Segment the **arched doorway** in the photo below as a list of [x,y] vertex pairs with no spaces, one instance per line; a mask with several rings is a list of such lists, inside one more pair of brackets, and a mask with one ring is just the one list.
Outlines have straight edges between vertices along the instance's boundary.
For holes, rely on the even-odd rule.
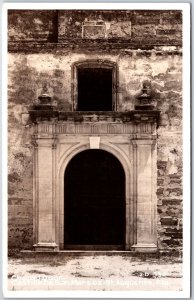
[[104,150],[96,150],[92,149],[83,151],[72,158],[66,169],[64,177],[64,193],[65,197],[64,210],[64,248],[81,249],[121,249],[125,247],[125,174],[122,165],[115,156]]

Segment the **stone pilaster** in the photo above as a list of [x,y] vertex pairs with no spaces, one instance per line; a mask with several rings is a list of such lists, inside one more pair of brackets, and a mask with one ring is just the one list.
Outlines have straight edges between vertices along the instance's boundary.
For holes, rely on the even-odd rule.
[[36,140],[35,159],[35,168],[34,181],[36,186],[35,201],[35,218],[37,221],[35,227],[35,232],[36,236],[35,240],[36,242],[34,245],[36,251],[41,251],[58,250],[58,246],[55,241],[55,209],[54,205],[55,201],[54,197],[55,197],[54,183],[55,177],[55,156],[53,152],[55,151],[55,140],[52,138],[45,138]]
[[155,158],[155,140],[151,139],[141,139],[137,140],[132,141],[134,149],[134,170],[135,178],[134,189],[135,211],[136,226],[135,231],[134,244],[132,247],[133,250],[139,252],[155,252],[157,249],[156,242],[155,219],[155,212],[156,202],[155,204],[156,191],[155,182],[156,178],[154,169],[157,166],[154,166]]

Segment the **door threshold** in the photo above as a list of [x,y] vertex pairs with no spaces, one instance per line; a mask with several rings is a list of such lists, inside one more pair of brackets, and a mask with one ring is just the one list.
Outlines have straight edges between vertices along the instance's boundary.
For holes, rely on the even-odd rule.
[[82,251],[122,251],[126,250],[125,247],[125,245],[76,245],[68,244],[64,246],[63,250]]

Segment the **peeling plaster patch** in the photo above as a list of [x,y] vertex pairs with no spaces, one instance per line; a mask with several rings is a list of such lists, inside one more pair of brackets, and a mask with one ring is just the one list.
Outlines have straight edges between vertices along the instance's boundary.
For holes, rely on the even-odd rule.
[[21,117],[22,113],[27,113],[28,111],[23,105],[19,104],[18,104],[14,106],[14,111],[13,109],[14,116],[18,122],[21,122]]
[[168,156],[167,166],[167,170],[168,174],[176,174],[178,172],[178,168],[176,164],[176,157],[177,155],[170,152]]
[[40,19],[36,18],[34,18],[34,23],[40,25],[44,24],[43,23]]

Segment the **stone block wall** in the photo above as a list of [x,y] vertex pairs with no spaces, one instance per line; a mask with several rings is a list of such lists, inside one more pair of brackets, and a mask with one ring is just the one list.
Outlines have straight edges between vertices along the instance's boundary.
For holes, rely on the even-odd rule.
[[[31,143],[32,129],[26,120],[26,114],[30,105],[37,101],[39,95],[46,89],[51,97],[53,102],[57,102],[59,110],[72,111],[72,66],[75,62],[92,59],[114,61],[118,67],[118,103],[117,107],[120,112],[132,110],[141,91],[143,81],[149,81],[156,108],[161,111],[158,132],[157,159],[157,183],[158,213],[157,217],[158,229],[158,244],[160,249],[181,249],[182,243],[182,91],[181,12],[177,11],[106,11],[57,11],[23,11],[15,10],[9,12],[9,61],[8,104],[9,122],[8,126],[9,134],[9,175],[8,179],[9,193],[8,205],[9,213],[9,247],[30,249],[33,244],[33,236],[32,232],[33,222],[33,184],[32,180],[33,168],[32,147]],[[83,37],[83,26],[89,26],[86,31]],[[94,29],[96,25],[101,26],[99,30]],[[100,38],[102,42],[94,42]],[[147,42],[142,44],[142,40]]]
[[46,10],[42,11],[38,10],[22,10],[22,14],[20,10],[9,10],[9,41],[46,41],[50,42],[63,41],[67,39],[78,39],[87,38],[112,40],[121,39],[131,39],[134,43],[143,40],[145,44],[155,43],[158,44],[169,42],[180,43],[182,32],[182,15],[180,11],[136,10],[120,10],[116,11],[110,10],[105,11],[97,10],[54,10]]
[[22,10],[22,14],[20,10],[9,10],[8,17],[8,37],[10,41],[23,41],[27,42],[35,40],[36,41],[48,41],[54,39],[53,34],[55,31],[55,12],[52,10],[44,10],[46,11],[40,10]]

